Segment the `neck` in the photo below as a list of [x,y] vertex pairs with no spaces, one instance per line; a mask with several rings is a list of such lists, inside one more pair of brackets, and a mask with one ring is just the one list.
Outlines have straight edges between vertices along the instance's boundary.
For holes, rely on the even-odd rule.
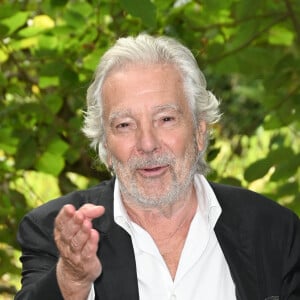
[[183,197],[171,205],[163,207],[147,209],[143,207],[138,207],[137,204],[123,199],[124,204],[128,214],[132,221],[139,225],[143,228],[150,234],[164,259],[171,276],[174,280],[182,251],[189,229],[191,223],[196,212],[198,203],[193,185]]

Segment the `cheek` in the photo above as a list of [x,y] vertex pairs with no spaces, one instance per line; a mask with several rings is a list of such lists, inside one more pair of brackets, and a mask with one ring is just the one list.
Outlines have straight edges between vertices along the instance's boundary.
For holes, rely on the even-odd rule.
[[131,155],[133,146],[131,141],[130,143],[130,139],[108,138],[107,141],[108,158],[110,158],[110,163],[111,161],[111,156],[115,157],[118,161],[123,162],[127,162]]
[[192,144],[195,144],[195,139],[194,132],[192,129],[188,128],[187,129],[177,133],[177,134],[167,136],[167,143],[171,149],[172,148],[177,154],[184,154],[187,148],[188,147]]

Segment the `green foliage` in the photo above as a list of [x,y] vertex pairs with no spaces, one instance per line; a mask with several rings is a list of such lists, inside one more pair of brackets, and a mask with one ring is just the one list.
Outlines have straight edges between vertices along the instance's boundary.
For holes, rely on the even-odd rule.
[[207,78],[209,88],[222,99],[223,120],[215,129],[215,138],[212,142],[207,157],[212,167],[210,179],[254,189],[291,208],[300,215],[300,197],[299,193],[300,175],[300,141],[299,137],[300,119],[300,2],[293,0],[272,1],[234,0],[183,0],[179,1],[169,0],[66,0],[24,1],[2,0],[0,12],[0,187],[0,291],[6,291],[0,297],[9,299],[19,285],[20,266],[17,259],[19,254],[15,237],[19,221],[26,212],[49,199],[76,189],[85,187],[110,177],[102,165],[93,162],[96,154],[89,150],[88,144],[81,132],[82,110],[85,106],[85,94],[100,56],[118,37],[143,31],[153,34],[166,34],[179,39],[192,50]]

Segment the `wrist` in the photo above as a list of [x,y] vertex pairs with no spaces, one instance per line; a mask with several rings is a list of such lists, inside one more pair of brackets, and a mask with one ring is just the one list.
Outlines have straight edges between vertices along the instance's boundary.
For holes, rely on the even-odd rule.
[[65,267],[63,261],[62,263],[61,258],[58,262],[56,269],[56,273],[58,285],[63,296],[64,300],[87,300],[92,287],[93,282],[83,278],[78,278],[78,272],[76,277],[74,272],[70,271]]

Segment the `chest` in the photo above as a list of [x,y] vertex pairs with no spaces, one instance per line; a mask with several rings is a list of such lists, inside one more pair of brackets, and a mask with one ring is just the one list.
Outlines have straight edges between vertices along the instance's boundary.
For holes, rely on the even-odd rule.
[[[181,250],[171,243],[174,247],[172,252],[171,247],[167,247],[159,249],[154,241],[149,237],[147,245],[144,249],[135,249],[136,256],[137,274],[140,298],[144,300],[157,299],[202,299],[213,300],[222,299],[235,300],[235,288],[225,259],[217,240],[213,230],[211,231],[201,225],[201,220],[196,220],[191,226]],[[134,243],[134,248],[139,246]],[[162,250],[168,250],[165,254]],[[176,271],[172,275],[172,270]]]

